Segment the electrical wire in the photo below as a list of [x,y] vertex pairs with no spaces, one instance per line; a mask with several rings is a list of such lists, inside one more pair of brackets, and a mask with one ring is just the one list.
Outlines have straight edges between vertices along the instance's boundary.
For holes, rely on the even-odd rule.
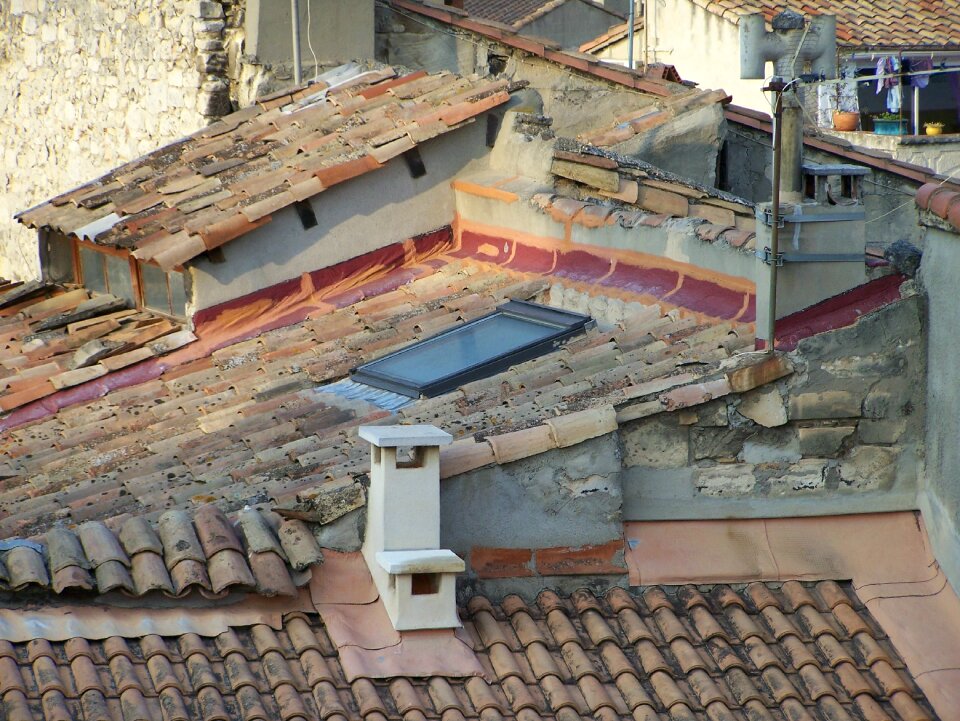
[[312,31],[311,0],[307,0],[307,42],[314,64],[314,77],[313,82],[316,83],[319,75],[319,65],[317,56],[312,45]]

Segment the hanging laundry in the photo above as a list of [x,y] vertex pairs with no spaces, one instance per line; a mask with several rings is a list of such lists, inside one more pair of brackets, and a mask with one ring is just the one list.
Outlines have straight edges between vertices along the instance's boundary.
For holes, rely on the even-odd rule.
[[[910,73],[930,71],[935,67],[931,58],[914,58],[909,61],[909,70],[907,70],[907,59],[904,60],[904,72],[912,72]],[[924,88],[928,86],[930,79],[930,75],[913,75],[907,77],[907,84],[915,87]]]
[[887,89],[886,105],[888,112],[899,113],[901,105],[901,89],[899,77],[900,64],[897,58],[892,56],[883,56],[878,59],[876,68],[877,82],[876,93],[879,94],[882,90]]
[[900,112],[902,100],[901,88],[900,84],[888,89],[886,101],[886,107],[888,112],[896,114]]

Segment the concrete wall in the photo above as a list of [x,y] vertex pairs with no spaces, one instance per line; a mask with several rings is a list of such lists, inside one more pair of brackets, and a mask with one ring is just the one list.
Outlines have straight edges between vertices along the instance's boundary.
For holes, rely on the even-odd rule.
[[797,372],[773,384],[685,411],[657,415],[621,427],[625,520],[774,517],[840,514],[915,509],[923,447],[925,358],[922,338],[923,301],[915,294],[863,317],[853,326],[804,339],[791,355]]
[[[373,58],[374,52],[374,0],[300,0],[299,13],[301,37],[301,52],[304,63],[313,63],[310,45],[321,64],[339,63],[357,59]],[[245,22],[246,40],[244,51],[257,57],[261,63],[290,65],[292,55],[291,4],[286,0],[246,0],[246,18]]]
[[108,170],[202,127],[208,117],[230,110],[224,81],[220,78],[226,65],[222,37],[237,12],[234,1],[174,3],[163,0],[86,0],[82,2],[52,2],[48,0],[13,0],[0,4],[0,138],[0,276],[23,278],[39,276],[36,233],[12,222],[11,215],[94,178]]
[[[887,245],[896,240],[905,239],[916,245],[923,244],[922,228],[918,221],[918,211],[912,199],[919,184],[892,173],[874,169],[861,183],[866,217],[866,240],[868,244]],[[771,195],[771,141],[770,134],[742,125],[729,122],[721,165],[723,169],[718,184],[722,189],[755,202],[769,202]],[[804,158],[821,163],[845,163],[850,162],[841,156],[805,147]]]
[[740,80],[739,29],[736,24],[704,10],[689,0],[665,0],[650,3],[648,34],[650,46],[650,62],[661,62],[674,65],[682,78],[693,81],[706,88],[721,88],[731,95],[736,104],[762,111],[769,112],[770,106],[760,89],[764,84],[762,80]]
[[960,593],[960,412],[960,340],[956,331],[960,324],[960,306],[957,302],[957,270],[960,266],[960,236],[957,232],[928,226],[920,274],[927,300],[926,322],[928,363],[927,406],[930,420],[926,430],[926,462],[920,498],[920,506],[937,559],[956,590]]
[[210,307],[299,276],[304,272],[320,269],[449,224],[454,215],[454,194],[450,184],[454,175],[483,167],[488,151],[486,144],[486,120],[482,116],[476,122],[418,146],[427,171],[421,178],[412,178],[402,157],[394,158],[382,168],[332,188],[310,199],[319,224],[305,231],[293,207],[278,212],[268,224],[222,247],[226,262],[213,263],[203,258],[192,264],[194,311]]
[[552,39],[566,49],[576,49],[583,43],[593,39],[604,33],[612,26],[623,22],[623,19],[609,12],[599,5],[579,0],[572,0],[547,13],[526,25],[520,30],[521,34]]

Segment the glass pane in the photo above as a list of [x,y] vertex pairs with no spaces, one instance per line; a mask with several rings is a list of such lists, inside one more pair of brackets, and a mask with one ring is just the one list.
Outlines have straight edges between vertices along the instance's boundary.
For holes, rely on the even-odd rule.
[[114,296],[128,300],[132,305],[136,307],[136,300],[133,289],[129,260],[123,256],[106,255],[106,262],[109,291]]
[[72,244],[67,238],[50,232],[47,238],[47,255],[45,271],[45,275],[51,282],[66,283],[71,283],[76,281],[73,264],[73,253]]
[[186,311],[185,279],[183,273],[172,271],[168,274],[171,297],[171,310],[173,315],[181,317],[186,317]]
[[159,268],[153,265],[141,264],[140,266],[144,306],[165,313],[170,313],[169,302],[167,291],[167,274]]
[[104,264],[105,255],[83,246],[80,246],[80,259],[82,271],[83,284],[89,290],[103,293],[107,293],[107,288],[104,271],[105,262]]
[[481,363],[489,361],[532,343],[555,335],[559,329],[555,326],[549,326],[502,314],[494,314],[460,331],[454,331],[423,342],[393,356],[365,365],[364,370],[394,376],[414,385],[421,386],[449,376]]

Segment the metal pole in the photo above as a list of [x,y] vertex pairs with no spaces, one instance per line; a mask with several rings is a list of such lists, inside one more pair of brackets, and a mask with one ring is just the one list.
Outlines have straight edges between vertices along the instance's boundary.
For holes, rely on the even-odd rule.
[[913,88],[913,135],[920,135],[920,118],[919,87],[915,85]]
[[777,276],[778,268],[777,261],[779,241],[780,190],[781,172],[782,129],[783,103],[782,94],[784,89],[778,89],[774,114],[773,135],[773,162],[771,226],[771,249],[768,298],[768,325],[767,329],[768,343],[767,352],[772,355],[775,350],[775,332],[777,289]]
[[636,0],[631,0],[628,18],[628,66],[632,71],[634,68],[634,33]]
[[302,73],[300,48],[299,11],[299,0],[291,0],[291,19],[292,37],[294,78],[296,86],[302,85]]
[[648,5],[650,0],[643,0],[643,51],[644,73],[649,65],[649,37],[648,28],[649,24],[648,13]]

